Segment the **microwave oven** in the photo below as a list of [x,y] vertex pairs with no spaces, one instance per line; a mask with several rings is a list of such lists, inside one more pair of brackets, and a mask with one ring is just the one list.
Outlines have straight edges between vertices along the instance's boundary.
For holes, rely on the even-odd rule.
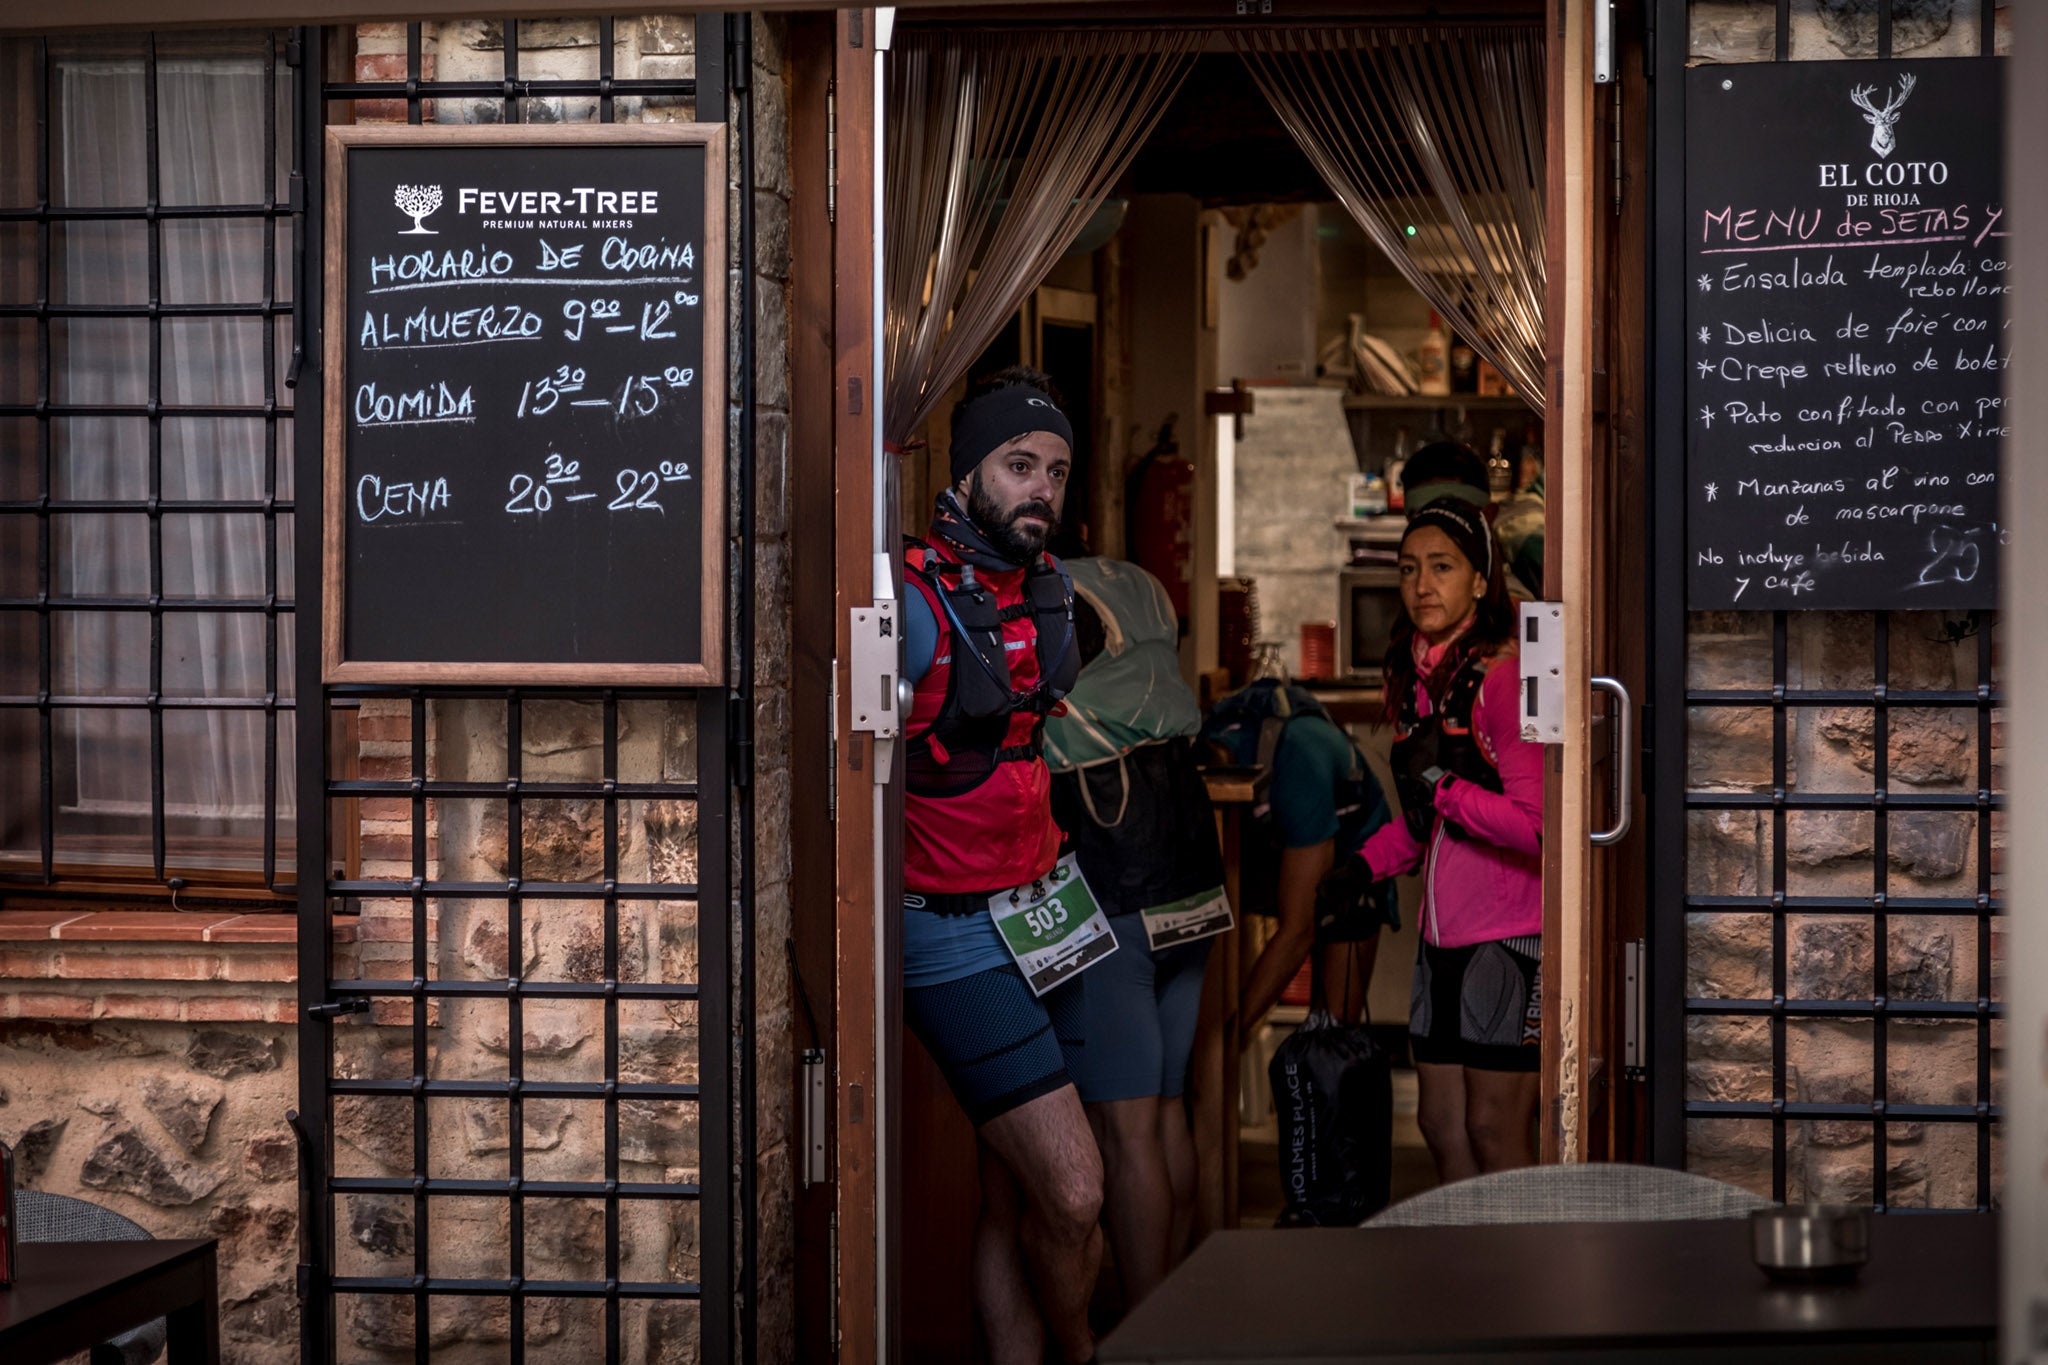
[[1391,564],[1371,564],[1340,569],[1337,620],[1338,668],[1347,681],[1377,684],[1382,680],[1385,659],[1396,624],[1402,619],[1404,609],[1400,598],[1398,568]]

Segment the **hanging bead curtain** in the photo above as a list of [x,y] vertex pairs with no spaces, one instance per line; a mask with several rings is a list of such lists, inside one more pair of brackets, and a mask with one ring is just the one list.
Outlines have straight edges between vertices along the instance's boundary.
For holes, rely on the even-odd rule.
[[901,36],[888,61],[884,184],[886,437],[904,443],[1070,247],[1135,155],[1191,67],[1205,35],[1189,30],[1062,30],[1041,32],[919,32]]
[[1450,26],[1229,29],[1230,38],[1290,133],[1345,207],[1387,258],[1477,352],[1501,371],[1540,413],[1545,401],[1544,46],[1536,26]]

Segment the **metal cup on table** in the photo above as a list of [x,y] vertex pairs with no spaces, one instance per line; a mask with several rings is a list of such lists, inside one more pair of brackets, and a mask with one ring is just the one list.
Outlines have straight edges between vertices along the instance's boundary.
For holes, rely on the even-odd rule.
[[1775,1279],[1799,1282],[1840,1282],[1854,1279],[1868,1259],[1870,1209],[1864,1205],[1810,1203],[1759,1208],[1750,1214],[1753,1259],[1765,1273]]

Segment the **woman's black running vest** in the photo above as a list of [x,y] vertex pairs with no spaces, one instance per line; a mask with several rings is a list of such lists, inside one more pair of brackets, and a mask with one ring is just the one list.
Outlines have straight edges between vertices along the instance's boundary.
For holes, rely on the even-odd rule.
[[[1472,729],[1472,718],[1477,696],[1497,656],[1476,654],[1464,661],[1429,717],[1419,716],[1415,685],[1404,688],[1395,712],[1397,737],[1391,751],[1391,766],[1405,788],[1412,752],[1434,732],[1437,766],[1460,780],[1469,781],[1491,792],[1504,791],[1496,765],[1489,759]],[[1455,838],[1467,838],[1467,832],[1454,821],[1443,819],[1445,831]],[[1409,791],[1401,791],[1404,807],[1412,803]]]

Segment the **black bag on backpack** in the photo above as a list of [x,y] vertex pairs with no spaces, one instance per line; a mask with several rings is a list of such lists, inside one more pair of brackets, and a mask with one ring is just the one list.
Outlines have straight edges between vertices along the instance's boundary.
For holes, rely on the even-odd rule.
[[1318,1005],[1276,1051],[1268,1072],[1278,1121],[1280,1177],[1285,1206],[1277,1226],[1354,1226],[1386,1206],[1390,1199],[1392,1098],[1390,1058],[1364,1027],[1343,1024]]

